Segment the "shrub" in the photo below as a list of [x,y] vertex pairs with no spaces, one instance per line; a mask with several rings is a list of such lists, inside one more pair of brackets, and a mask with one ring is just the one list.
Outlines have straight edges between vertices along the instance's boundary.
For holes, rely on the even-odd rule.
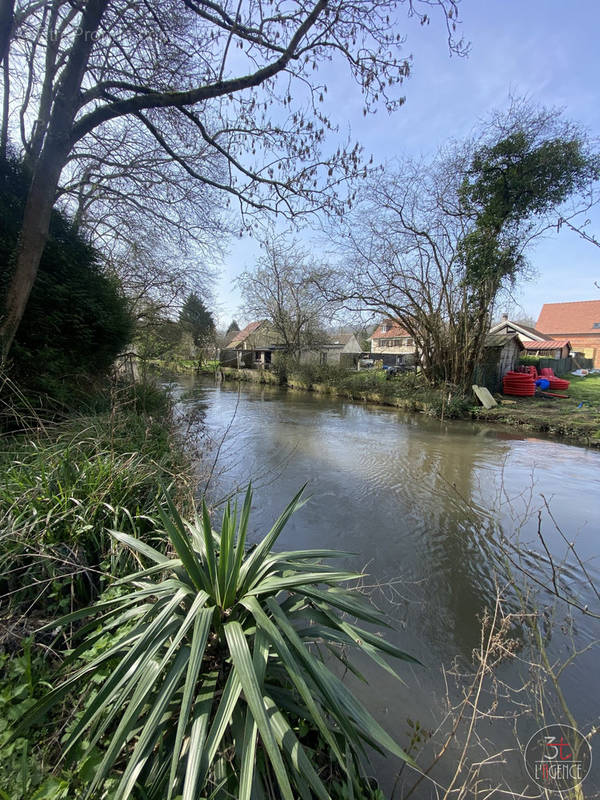
[[184,473],[184,456],[173,446],[169,400],[162,389],[146,384],[139,384],[118,392],[112,399],[112,406],[100,414],[76,416],[27,437],[6,437],[0,464],[3,475],[0,492],[0,595],[7,594],[16,608],[31,603],[42,593],[44,606],[55,602],[58,613],[91,600],[102,585],[104,570],[118,568],[107,529],[126,526],[130,532],[142,537],[153,531],[152,518],[157,512],[158,483]]
[[[104,273],[100,265],[99,253],[74,229],[72,222],[62,213],[55,211],[52,216],[49,237],[41,260],[38,274],[10,354],[14,375],[22,386],[70,404],[86,395],[90,378],[106,372],[131,337],[132,323],[127,302],[115,278]],[[12,272],[13,254],[15,249],[27,191],[27,184],[23,167],[15,160],[0,160],[0,300],[4,297]]]
[[183,792],[184,797],[232,796],[244,800],[257,796],[268,798],[331,797],[333,783],[346,784],[347,797],[364,796],[364,745],[387,750],[401,758],[411,760],[361,705],[321,657],[320,641],[351,670],[350,651],[358,650],[395,675],[384,656],[415,660],[373,633],[345,620],[345,613],[366,623],[384,624],[383,616],[358,594],[340,584],[361,577],[320,563],[338,554],[322,550],[271,552],[290,515],[300,504],[301,492],[293,499],[267,535],[254,548],[246,549],[246,534],[253,493],[248,488],[241,513],[226,507],[220,533],[213,531],[206,507],[196,521],[185,524],[172,504],[160,516],[174,554],[173,558],[126,534],[116,532],[114,537],[152,565],[119,581],[119,596],[108,596],[95,607],[69,615],[53,625],[69,625],[91,615],[96,621],[82,630],[82,641],[67,661],[73,663],[110,630],[115,638],[107,651],[84,663],[26,714],[17,732],[23,731],[75,690],[87,691],[90,699],[65,740],[65,756],[95,758],[96,768],[85,796],[97,796],[110,780],[115,800],[136,796],[169,800]]
[[467,416],[473,404],[471,398],[457,391],[449,391],[446,389],[432,397],[429,407],[429,411],[430,415],[438,418],[449,419],[458,419]]
[[527,355],[519,357],[519,365],[534,366],[539,369],[540,365],[540,357],[536,356],[530,356]]

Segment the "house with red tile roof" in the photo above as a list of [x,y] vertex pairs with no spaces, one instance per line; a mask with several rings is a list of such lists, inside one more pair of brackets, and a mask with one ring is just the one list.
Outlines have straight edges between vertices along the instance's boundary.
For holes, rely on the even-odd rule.
[[593,359],[595,367],[600,367],[600,299],[576,302],[550,303],[544,303],[535,328],[554,339],[568,339],[574,351],[583,353],[585,357]]
[[[373,333],[370,340],[371,346],[371,354],[373,358],[380,358],[386,363],[395,363],[399,364],[415,356],[416,349],[414,340],[406,330],[393,320],[388,319],[381,322]],[[395,358],[390,359],[391,355]]]

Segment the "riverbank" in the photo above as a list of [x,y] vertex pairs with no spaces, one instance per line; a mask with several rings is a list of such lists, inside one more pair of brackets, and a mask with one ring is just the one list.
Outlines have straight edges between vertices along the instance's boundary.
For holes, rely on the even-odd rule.
[[[593,498],[600,489],[600,452],[498,424],[476,423],[469,418],[445,424],[426,414],[408,413],[373,403],[349,402],[331,394],[246,382],[218,382],[210,378],[180,381],[190,400],[203,409],[206,426],[217,438],[230,431],[220,460],[219,497],[237,490],[250,474],[256,487],[253,520],[257,530],[268,529],[294,491],[308,479],[311,498],[281,540],[281,549],[330,548],[353,553],[340,564],[368,572],[367,586],[396,628],[393,641],[426,664],[409,678],[407,691],[367,667],[363,674],[375,691],[364,684],[361,699],[376,710],[378,723],[397,730],[402,747],[409,747],[412,733],[404,721],[408,718],[436,731],[444,712],[449,667],[457,657],[468,666],[482,639],[482,622],[494,608],[496,588],[502,586],[505,614],[516,658],[509,659],[507,650],[498,664],[498,682],[515,688],[515,704],[490,711],[498,721],[491,735],[486,716],[477,717],[491,753],[512,751],[501,772],[516,796],[525,785],[522,754],[516,749],[513,720],[500,721],[501,714],[525,710],[518,731],[527,740],[538,726],[529,701],[520,690],[523,664],[538,661],[541,655],[522,641],[530,629],[514,621],[519,599],[507,588],[505,562],[510,556],[532,573],[531,586],[524,591],[517,568],[513,576],[527,605],[525,621],[539,620],[543,645],[551,648],[550,663],[562,663],[572,654],[563,606],[553,615],[550,598],[533,579],[553,587],[551,566],[537,532],[542,509],[541,530],[556,565],[565,565],[564,584],[595,612],[599,604],[578,565],[555,526],[576,544],[584,565],[593,566],[595,532]],[[586,732],[598,716],[596,669],[597,647],[583,654],[561,674],[561,689],[575,719]],[[380,759],[373,769],[385,797],[391,798],[396,776],[393,762]],[[595,621],[577,616],[578,650],[599,637]],[[552,677],[534,667],[533,677],[544,682],[540,696],[555,719]],[[490,552],[491,543],[520,542],[528,544],[522,556],[515,550]],[[451,700],[458,702],[473,683],[470,676],[458,689],[450,678]],[[450,780],[441,761],[435,768],[439,783],[447,786]],[[430,748],[439,753],[444,741],[435,737]],[[430,764],[427,751],[417,759],[422,768]],[[446,764],[454,772],[453,746]],[[479,754],[471,749],[468,757],[477,762]],[[555,522],[550,518],[543,499],[547,500]]]
[[[68,648],[72,629],[57,637],[56,632],[37,633],[39,628],[96,600],[115,579],[129,572],[134,562],[108,532],[115,529],[143,539],[155,537],[161,508],[167,508],[163,487],[168,487],[176,505],[187,513],[191,509],[193,488],[191,465],[177,434],[172,402],[163,389],[150,383],[107,386],[90,401],[89,408],[63,413],[61,419],[20,418],[20,430],[3,434],[0,461],[3,478],[0,493],[0,719],[0,794],[1,798],[42,797],[54,800],[78,796],[85,779],[85,769],[52,771],[60,751],[60,738],[47,735],[48,727],[34,727],[28,735],[11,740],[11,728],[54,679],[62,649]],[[64,730],[78,701],[72,697],[57,716],[45,719],[51,731]],[[107,643],[101,640],[93,656]]]
[[318,367],[288,374],[283,381],[278,373],[262,370],[220,368],[224,380],[248,381],[270,385],[284,385],[292,389],[336,396],[355,402],[389,406],[410,412],[426,414],[441,419],[470,419],[487,423],[500,423],[526,431],[542,433],[577,444],[600,448],[600,376],[567,376],[571,383],[567,398],[512,398],[497,394],[498,406],[488,410],[474,403],[472,398],[454,392],[431,388],[418,376],[411,374],[399,375],[387,381],[384,372],[350,372]]
[[502,398],[498,407],[487,410],[480,407],[472,409],[472,416],[482,421],[503,423],[528,431],[540,432],[576,443],[594,447],[600,447],[600,375],[592,375],[585,377],[567,375],[570,385],[566,393],[569,398]]

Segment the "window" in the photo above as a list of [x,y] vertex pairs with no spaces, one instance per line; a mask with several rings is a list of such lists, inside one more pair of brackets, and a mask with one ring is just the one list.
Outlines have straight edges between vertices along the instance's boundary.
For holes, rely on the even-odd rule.
[[407,346],[413,346],[414,344],[414,339],[410,337],[407,337],[404,341],[404,345]]
[[595,322],[592,324],[592,328],[599,329],[600,329],[600,322]]
[[389,323],[383,323],[381,327],[382,332],[385,333],[389,331],[391,326],[390,325]]

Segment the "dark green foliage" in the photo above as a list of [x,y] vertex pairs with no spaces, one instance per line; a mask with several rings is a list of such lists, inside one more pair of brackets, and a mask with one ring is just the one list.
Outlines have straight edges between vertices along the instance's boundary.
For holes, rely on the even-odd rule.
[[549,119],[542,113],[527,119],[517,120],[513,129],[495,141],[476,149],[459,192],[465,215],[474,219],[475,226],[460,243],[459,252],[466,269],[466,282],[475,288],[490,280],[496,286],[507,277],[511,282],[524,266],[523,248],[526,230],[532,220],[554,211],[568,198],[582,191],[600,176],[600,157],[590,152],[583,136],[569,126],[558,127],[558,121]]
[[164,317],[159,308],[149,305],[145,311],[143,322],[138,323],[135,339],[135,345],[136,351],[142,360],[151,359],[162,359],[174,355],[180,346],[182,338],[182,327],[178,322]]
[[530,356],[526,355],[519,358],[519,365],[534,366],[539,369],[540,365],[540,356]]
[[194,343],[198,347],[204,347],[212,337],[214,339],[215,329],[213,317],[202,301],[196,294],[192,293],[188,297],[185,302],[180,313],[179,320],[191,332]]
[[235,318],[231,323],[227,329],[226,334],[226,339],[228,343],[240,330],[239,326]]
[[585,188],[590,179],[598,179],[600,163],[597,157],[590,158],[584,151],[584,145],[580,137],[564,138],[549,138],[539,142],[534,129],[524,127],[513,132],[491,145],[486,145],[477,150],[472,160],[470,175],[465,179],[462,189],[462,200],[478,211],[480,225],[493,230],[506,223],[519,222],[526,217],[543,214],[560,204],[571,195]]
[[[52,217],[49,237],[40,265],[40,269],[11,353],[12,373],[23,387],[45,393],[64,402],[72,401],[86,379],[106,373],[117,355],[130,340],[132,325],[127,303],[115,278],[107,276],[101,268],[97,251],[75,230],[65,215],[55,210]],[[3,298],[11,276],[13,260],[26,194],[25,170],[16,160],[0,162],[0,291]]]
[[497,283],[507,279],[512,283],[525,262],[517,242],[502,242],[498,233],[487,228],[479,227],[465,235],[458,246],[459,255],[465,266],[465,282],[476,289],[482,284],[489,282]]
[[112,404],[102,413],[75,417],[28,436],[5,438],[0,466],[3,477],[0,492],[0,594],[9,612],[18,616],[26,607],[38,614],[36,599],[41,599],[40,614],[50,608],[56,614],[90,600],[104,586],[107,570],[113,573],[121,567],[112,558],[108,530],[117,526],[143,537],[152,525],[151,517],[159,512],[158,485],[160,481],[171,483],[173,475],[185,475],[184,458],[175,446],[171,429],[171,410],[168,398],[151,385],[139,384],[113,393]]

